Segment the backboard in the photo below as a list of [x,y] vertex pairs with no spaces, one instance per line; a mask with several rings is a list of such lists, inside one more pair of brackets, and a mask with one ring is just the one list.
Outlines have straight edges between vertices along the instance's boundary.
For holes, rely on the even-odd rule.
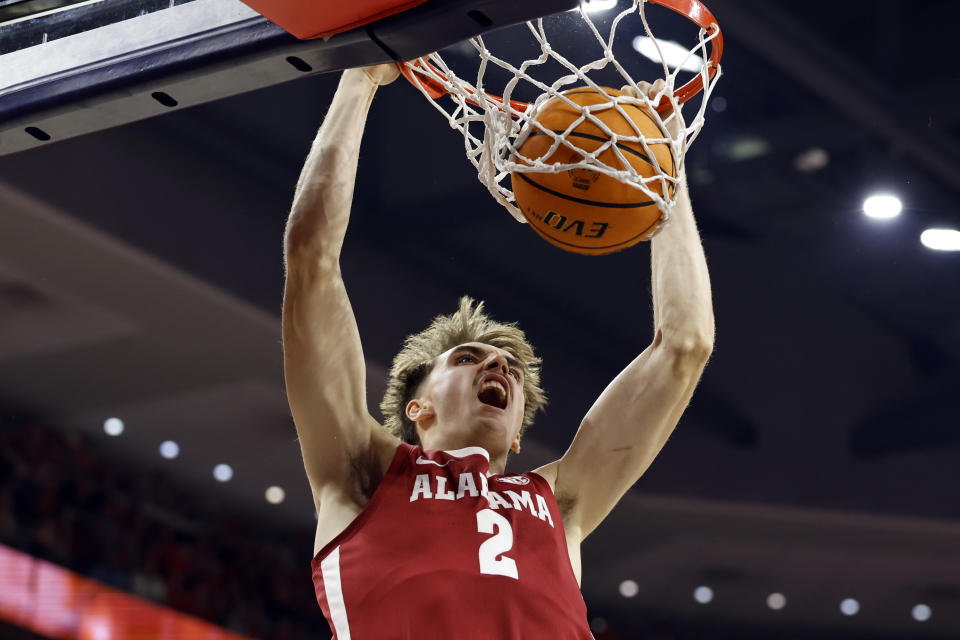
[[531,0],[519,3],[496,0],[452,0],[445,2],[427,2],[325,38],[301,41],[238,0],[95,0],[67,3],[45,10],[33,0],[13,0],[0,10],[0,156],[303,77],[352,67],[415,58],[485,32],[534,18],[575,8],[580,0]]

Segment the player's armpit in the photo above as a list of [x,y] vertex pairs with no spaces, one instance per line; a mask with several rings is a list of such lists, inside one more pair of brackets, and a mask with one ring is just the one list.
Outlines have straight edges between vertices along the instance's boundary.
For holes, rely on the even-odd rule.
[[710,346],[690,343],[685,346],[655,342],[632,362],[610,383],[585,416],[571,445],[562,458],[544,468],[542,475],[549,476],[559,500],[562,496],[571,505],[564,517],[565,529],[578,531],[582,539],[587,537],[609,513],[620,499],[647,469],[664,445],[690,400],[710,353]]
[[366,404],[365,387],[366,371],[358,329],[339,271],[329,272],[317,266],[317,260],[301,259],[294,254],[289,257],[287,282],[284,296],[283,323],[284,369],[288,399],[298,434],[307,475],[315,495],[328,484],[348,483],[357,460],[370,458],[371,453],[388,449],[396,440],[371,417]]

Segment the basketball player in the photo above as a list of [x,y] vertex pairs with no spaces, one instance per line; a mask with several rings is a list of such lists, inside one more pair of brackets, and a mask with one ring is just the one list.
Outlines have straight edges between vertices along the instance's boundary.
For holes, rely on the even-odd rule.
[[385,426],[372,419],[365,402],[365,370],[360,338],[339,268],[339,255],[348,223],[362,131],[376,88],[397,78],[395,65],[345,71],[300,176],[285,236],[286,284],[283,311],[283,339],[287,392],[319,518],[312,567],[317,598],[337,640],[511,639],[578,640],[592,638],[580,589],[580,546],[651,463],[680,419],[712,350],[714,325],[707,267],[685,188],[668,225],[651,241],[655,335],[651,344],[612,381],[586,414],[569,448],[560,459],[527,474],[504,474],[508,453],[520,451],[521,433],[545,401],[539,382],[539,361],[518,328],[491,320],[480,305],[464,298],[454,315],[438,317],[425,332],[409,337],[393,365],[384,403]]

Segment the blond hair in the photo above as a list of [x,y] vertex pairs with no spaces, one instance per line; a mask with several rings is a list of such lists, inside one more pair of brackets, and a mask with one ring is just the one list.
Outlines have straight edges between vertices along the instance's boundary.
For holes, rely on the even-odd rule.
[[467,342],[479,342],[507,351],[519,361],[523,371],[524,413],[521,434],[532,424],[536,412],[544,407],[547,401],[545,393],[540,387],[540,358],[536,357],[522,330],[512,323],[506,324],[497,322],[484,313],[484,303],[465,296],[460,299],[458,311],[448,316],[436,316],[427,329],[407,337],[400,351],[395,357],[389,374],[386,392],[380,405],[384,418],[384,426],[402,440],[411,444],[420,444],[415,425],[406,415],[405,410],[409,401],[414,398],[420,384],[432,370],[436,357],[454,347]]

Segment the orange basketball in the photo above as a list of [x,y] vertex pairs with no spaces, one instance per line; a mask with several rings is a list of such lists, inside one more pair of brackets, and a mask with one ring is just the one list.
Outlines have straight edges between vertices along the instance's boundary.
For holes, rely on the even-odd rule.
[[[585,254],[604,254],[624,249],[652,237],[663,214],[650,198],[641,191],[614,178],[590,169],[574,169],[557,173],[535,172],[511,172],[511,183],[517,204],[532,228],[549,242],[565,250]],[[531,160],[543,159],[546,164],[577,163],[584,156],[563,144],[549,158],[544,158],[554,141],[553,137],[536,128],[517,150]],[[542,106],[536,120],[542,127],[560,135],[583,113],[555,97]],[[567,141],[584,152],[596,151],[610,137],[598,126],[586,119],[567,135]],[[622,141],[616,145],[633,168],[644,177],[656,176],[657,172],[641,143]],[[620,104],[646,138],[667,138],[654,117],[642,105]],[[591,88],[582,87],[565,91],[564,95],[577,104],[583,106],[609,103],[611,96],[626,95],[620,91],[604,87],[606,95]],[[611,108],[592,111],[615,135],[636,136],[633,126],[611,104]],[[649,145],[661,169],[672,177],[676,177],[676,165],[668,144]],[[611,147],[598,156],[599,161],[613,168],[626,169]],[[649,189],[662,195],[661,182],[647,182]]]

